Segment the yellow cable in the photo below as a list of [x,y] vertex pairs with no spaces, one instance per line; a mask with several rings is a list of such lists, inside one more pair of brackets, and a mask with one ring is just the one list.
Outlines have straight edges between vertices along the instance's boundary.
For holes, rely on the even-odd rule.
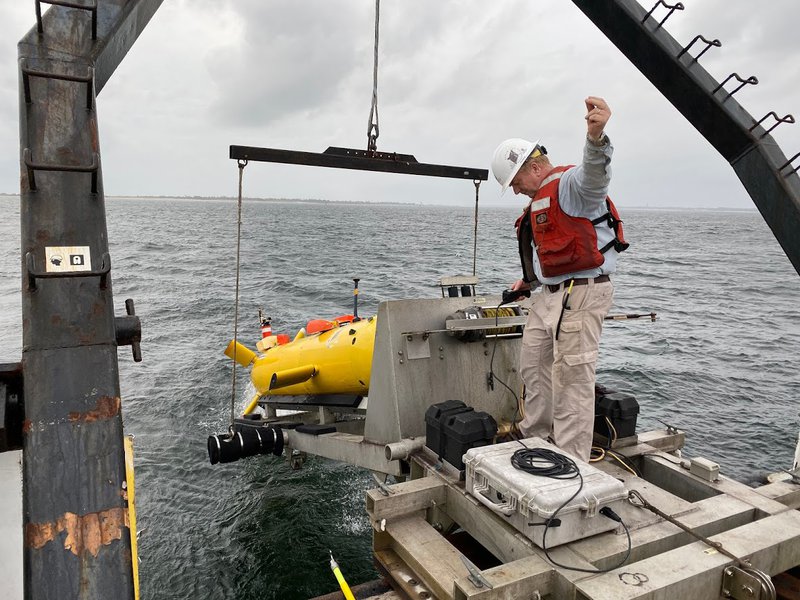
[[605,420],[610,429],[612,433],[612,438],[610,442],[609,446],[613,446],[613,445],[616,441],[618,439],[618,435],[617,432],[610,419],[609,419],[606,415]]
[[595,457],[590,456],[589,462],[597,462],[601,461],[605,458],[606,454],[605,449],[598,446],[594,446],[590,449],[592,453],[597,453]]
[[356,600],[342,574],[337,562],[334,559],[331,552],[330,567],[338,582],[343,594],[347,600]]
[[356,600],[350,589],[341,572],[338,567],[333,571],[335,576],[346,599],[347,600]]
[[607,449],[606,454],[610,456],[616,460],[628,471],[638,478],[638,474],[628,465],[615,453]]

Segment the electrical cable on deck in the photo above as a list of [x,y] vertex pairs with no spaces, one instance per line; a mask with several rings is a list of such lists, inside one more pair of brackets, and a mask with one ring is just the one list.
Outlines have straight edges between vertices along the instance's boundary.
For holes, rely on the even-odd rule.
[[[496,375],[493,368],[494,359],[497,347],[499,336],[495,335],[489,365],[489,374],[488,379],[491,389],[493,389],[493,384],[495,380],[511,393],[515,401],[515,411],[511,421],[511,434],[517,426],[517,415],[520,411],[520,408],[524,398],[524,389],[521,397],[518,396],[512,388]],[[495,326],[495,330],[498,330],[499,318],[504,310],[502,306],[508,302],[501,302],[494,310]]]

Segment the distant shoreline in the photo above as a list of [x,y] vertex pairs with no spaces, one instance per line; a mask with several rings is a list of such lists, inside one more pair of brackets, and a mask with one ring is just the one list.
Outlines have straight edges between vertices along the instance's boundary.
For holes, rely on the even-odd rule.
[[[446,208],[460,207],[461,209],[469,205],[431,205],[418,202],[414,203],[382,201],[334,200],[321,199],[244,197],[243,201],[256,202],[305,204],[374,205],[411,206],[440,206]],[[744,213],[757,212],[756,206],[746,208],[730,207],[674,207],[644,206],[630,206],[620,205],[621,210],[646,210],[664,212],[696,211],[705,212],[740,212]],[[174,196],[162,195],[158,196],[140,195],[107,195],[106,199],[121,200],[131,199],[136,200],[177,200],[236,201],[237,198],[230,196]],[[516,208],[521,209],[522,204],[491,203],[491,208]],[[0,197],[18,197],[20,194],[0,192]],[[484,203],[481,207],[486,208],[488,204]]]
[[[342,201],[311,198],[275,198],[253,197],[243,197],[243,201],[267,202],[276,203],[302,203],[325,204],[350,204],[369,205],[374,204],[408,206],[421,206],[423,203],[414,203],[383,201],[369,201],[347,200]],[[227,196],[197,196],[183,195],[179,196],[169,195],[160,195],[156,196],[148,195],[106,195],[105,199],[124,200],[130,199],[135,200],[184,200],[229,201],[237,201],[237,197]],[[0,192],[0,197],[19,197],[18,193],[6,193]]]

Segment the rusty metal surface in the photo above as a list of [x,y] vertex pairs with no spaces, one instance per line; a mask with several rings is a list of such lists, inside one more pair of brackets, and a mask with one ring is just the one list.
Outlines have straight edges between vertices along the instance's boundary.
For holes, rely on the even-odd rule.
[[[43,15],[40,35],[35,25],[19,45],[22,295],[23,339],[22,362],[25,401],[23,487],[25,598],[132,599],[134,594],[128,516],[125,501],[125,474],[122,418],[117,359],[118,329],[114,314],[98,130],[94,95],[100,91],[156,10],[162,0],[106,0],[97,4],[97,40],[92,40],[92,12],[55,4]],[[65,268],[58,261],[48,265],[46,248],[88,248],[85,257]],[[137,330],[121,322],[124,343],[136,336]],[[87,81],[87,74],[94,74],[94,85]]]
[[[129,523],[127,510],[120,508],[114,508],[98,513],[91,513],[84,515],[78,515],[74,513],[66,513],[54,522],[42,523],[27,523],[25,527],[25,547],[39,549],[50,543],[59,543],[63,538],[63,548],[78,557],[87,552],[96,558],[102,546],[108,546],[114,541],[121,540],[125,528],[129,527]],[[59,535],[64,532],[64,536]]]

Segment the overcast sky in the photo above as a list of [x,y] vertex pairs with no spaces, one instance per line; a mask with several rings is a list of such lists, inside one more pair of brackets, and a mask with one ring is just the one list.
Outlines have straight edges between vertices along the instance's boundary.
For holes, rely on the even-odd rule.
[[[494,148],[506,137],[542,138],[556,164],[578,161],[585,132],[583,97],[603,95],[614,113],[606,130],[615,143],[613,196],[619,206],[752,208],[752,204],[731,168],[573,4],[566,0],[382,0],[381,9],[379,92],[380,129],[379,150],[414,154],[420,162],[487,168]],[[227,157],[231,143],[319,152],[330,145],[365,148],[372,84],[374,0],[166,0],[102,92],[97,103],[105,189],[107,195],[236,195],[237,168]],[[700,62],[720,81],[731,72],[757,76],[761,84],[741,90],[736,97],[757,119],[771,110],[800,117],[799,2],[795,0],[683,0],[687,10],[673,14],[666,27],[684,45],[697,33],[721,39],[723,47],[710,50]],[[244,192],[248,196],[471,205],[475,188],[467,181],[252,163],[245,170]],[[6,149],[0,154],[0,192],[17,192],[19,177],[16,43],[35,24],[34,1],[0,0],[0,136]],[[782,125],[773,133],[788,157],[800,151],[800,125]],[[499,187],[492,178],[482,188],[482,205],[499,204]],[[523,204],[509,193],[502,202]]]

